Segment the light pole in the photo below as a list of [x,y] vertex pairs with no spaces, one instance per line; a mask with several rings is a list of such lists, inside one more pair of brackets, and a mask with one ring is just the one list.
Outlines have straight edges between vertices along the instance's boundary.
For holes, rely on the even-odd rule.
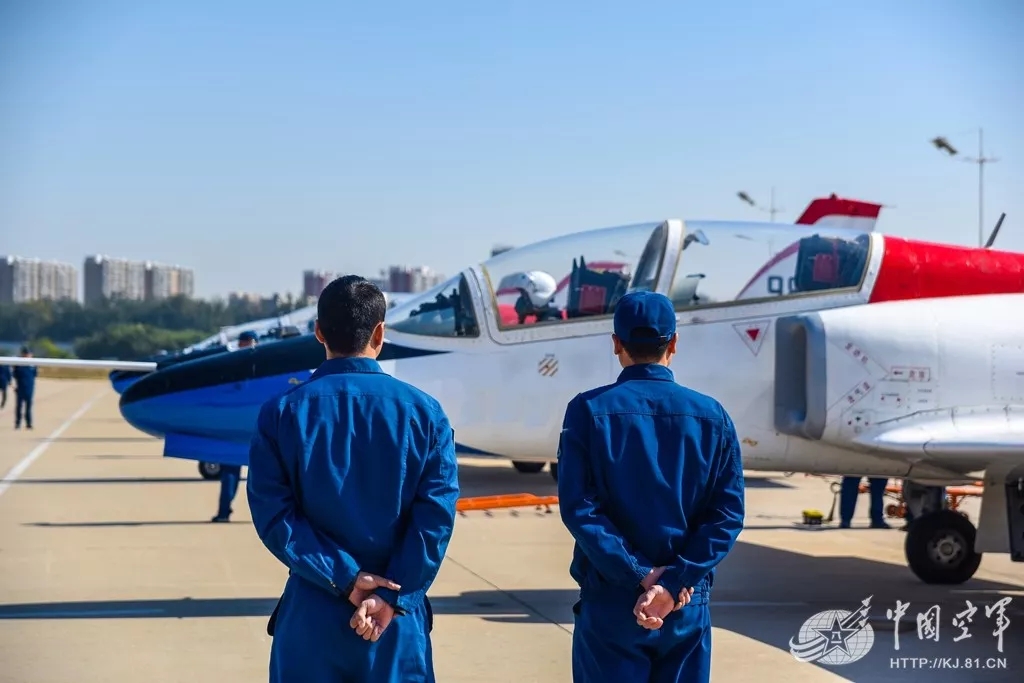
[[745,192],[741,191],[737,193],[738,198],[756,209],[769,213],[771,222],[774,222],[776,214],[784,210],[775,206],[775,189],[773,186],[770,191],[770,202],[769,207],[764,207],[760,205]]
[[[984,247],[985,240],[984,233],[984,164],[996,162],[997,158],[984,156],[983,143],[983,129],[978,127],[978,157],[961,157],[963,161],[978,164],[979,172],[978,199],[978,229],[979,247]],[[938,150],[947,152],[951,156],[956,156],[959,152],[948,141],[945,137],[939,136],[930,141]]]

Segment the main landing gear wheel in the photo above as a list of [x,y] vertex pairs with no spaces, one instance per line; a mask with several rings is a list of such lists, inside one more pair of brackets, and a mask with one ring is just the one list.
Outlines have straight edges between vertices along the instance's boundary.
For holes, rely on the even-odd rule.
[[905,552],[909,567],[923,582],[931,584],[961,584],[970,579],[980,566],[982,555],[974,550],[976,529],[966,517],[957,512],[947,509],[927,514],[914,520],[907,532],[905,543]]
[[221,471],[221,466],[217,463],[199,462],[198,467],[199,472],[203,479],[210,480],[218,479]]
[[535,474],[541,472],[544,466],[544,462],[533,462],[513,461],[512,464],[517,471],[524,474]]
[[558,466],[557,462],[552,462],[549,467],[550,473],[553,479],[557,482],[558,480]]

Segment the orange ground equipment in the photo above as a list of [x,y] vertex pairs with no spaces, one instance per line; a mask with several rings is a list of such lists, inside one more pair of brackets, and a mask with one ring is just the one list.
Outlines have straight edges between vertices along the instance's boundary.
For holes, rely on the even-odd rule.
[[457,502],[456,510],[460,512],[475,511],[488,511],[496,509],[528,507],[533,507],[539,510],[543,508],[546,512],[551,513],[551,506],[558,504],[558,496],[541,496],[525,493],[509,494],[460,498]]
[[[983,492],[983,482],[977,481],[973,485],[945,487],[948,508],[952,510],[958,510],[964,498],[971,496],[981,496]],[[886,497],[896,500],[885,507],[886,516],[901,519],[906,517],[906,506],[903,500],[901,484],[886,485],[885,493]],[[861,482],[858,492],[863,493],[869,492],[869,486]]]

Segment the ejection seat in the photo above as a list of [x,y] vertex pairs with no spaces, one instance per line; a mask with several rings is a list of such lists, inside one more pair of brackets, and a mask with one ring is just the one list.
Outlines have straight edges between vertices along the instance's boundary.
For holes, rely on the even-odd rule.
[[618,273],[589,269],[581,255],[578,265],[575,259],[570,277],[567,307],[567,318],[572,318],[607,314],[614,310],[614,306],[629,288],[630,276]]
[[795,290],[804,292],[856,287],[860,281],[868,251],[866,238],[860,237],[856,241],[839,238],[826,238],[816,234],[800,241],[795,279]]

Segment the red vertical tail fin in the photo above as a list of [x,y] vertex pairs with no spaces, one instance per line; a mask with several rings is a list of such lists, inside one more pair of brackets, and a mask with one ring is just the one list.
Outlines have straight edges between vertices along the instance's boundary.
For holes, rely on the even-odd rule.
[[830,227],[854,229],[869,232],[874,230],[882,205],[858,200],[839,198],[835,193],[828,197],[814,199],[800,217],[796,220],[796,224],[825,226]]

